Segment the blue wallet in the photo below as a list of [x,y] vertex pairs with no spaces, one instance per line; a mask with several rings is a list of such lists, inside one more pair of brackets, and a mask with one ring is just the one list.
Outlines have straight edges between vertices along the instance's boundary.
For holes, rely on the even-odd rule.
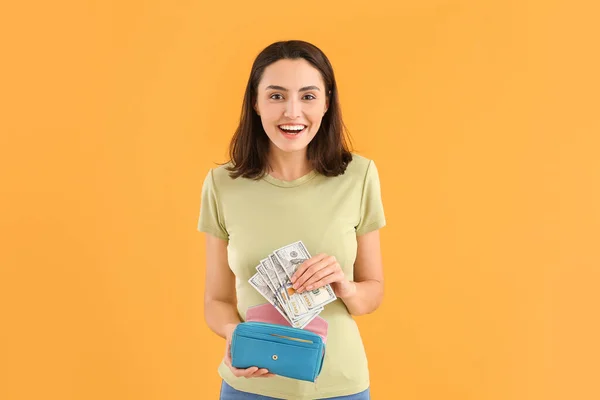
[[238,324],[232,335],[231,344],[231,351],[232,365],[237,368],[244,369],[253,366],[268,369],[270,373],[295,379],[314,382],[321,371],[325,354],[325,345],[321,337],[315,333],[297,328],[262,322],[249,321]]

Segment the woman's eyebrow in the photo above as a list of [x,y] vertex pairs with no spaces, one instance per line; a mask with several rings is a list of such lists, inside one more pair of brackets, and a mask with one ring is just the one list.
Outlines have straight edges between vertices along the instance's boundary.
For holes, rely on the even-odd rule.
[[[267,90],[272,89],[284,91],[288,91],[289,90],[281,86],[275,85],[270,85],[265,88],[265,90]],[[302,92],[303,91],[316,90],[320,91],[319,87],[315,86],[305,86],[307,87],[303,87],[298,91]]]

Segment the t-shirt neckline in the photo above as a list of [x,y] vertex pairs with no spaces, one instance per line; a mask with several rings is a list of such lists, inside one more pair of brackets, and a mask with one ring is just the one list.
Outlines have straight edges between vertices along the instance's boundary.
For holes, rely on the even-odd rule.
[[263,178],[266,181],[276,186],[283,187],[295,187],[307,182],[313,178],[317,175],[317,171],[314,169],[306,174],[296,179],[289,181],[282,180],[274,177],[267,173]]

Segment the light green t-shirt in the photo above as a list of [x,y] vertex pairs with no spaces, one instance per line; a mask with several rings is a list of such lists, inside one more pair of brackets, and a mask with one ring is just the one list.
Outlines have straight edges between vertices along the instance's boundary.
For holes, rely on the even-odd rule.
[[[250,307],[268,302],[247,281],[256,272],[255,268],[271,251],[301,239],[312,256],[322,253],[335,256],[349,280],[353,280],[353,268],[357,251],[357,236],[379,229],[385,225],[378,172],[373,161],[353,153],[353,159],[342,176],[326,177],[314,171],[292,181],[283,181],[268,175],[257,181],[244,178],[231,179],[224,165],[211,169],[207,175],[203,185],[198,230],[228,241],[228,263],[236,278],[237,308],[241,319],[245,320],[246,310]],[[236,378],[222,361],[218,368],[219,374],[228,384],[238,390],[284,399],[313,399],[347,395],[360,392],[369,388],[369,374],[367,358],[358,328],[342,300],[339,299],[327,305],[319,315],[328,322],[326,353],[321,373],[316,382],[308,382],[277,376],[270,378]]]

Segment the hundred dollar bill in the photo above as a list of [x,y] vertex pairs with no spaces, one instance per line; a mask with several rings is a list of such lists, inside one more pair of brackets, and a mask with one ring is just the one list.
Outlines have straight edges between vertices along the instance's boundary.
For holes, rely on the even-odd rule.
[[290,283],[287,283],[279,289],[280,296],[278,297],[284,298],[291,313],[290,318],[296,319],[302,317],[310,311],[301,298],[300,294],[296,293],[295,292]]
[[291,326],[302,329],[312,321],[323,309],[318,309],[311,312],[299,319],[293,320],[290,319],[278,300],[270,289],[263,277],[258,272],[249,279],[250,285],[254,287],[268,302],[274,306],[274,307],[284,318]]
[[294,327],[298,327],[298,328],[302,329],[308,325],[322,310],[322,309],[317,310],[306,315],[305,317],[298,321],[296,321]]
[[265,260],[261,260],[260,264],[255,268],[263,277],[269,286],[273,293],[277,293],[281,285],[278,279],[275,271],[268,266],[265,262]]
[[291,282],[279,260],[277,258],[274,253],[271,253],[268,257],[266,262],[270,265],[275,272],[280,283],[282,287],[283,286],[287,283],[292,283]]
[[279,298],[286,302],[286,304],[291,313],[290,318],[292,319],[296,319],[305,315],[310,311],[300,295],[293,289],[291,282],[284,272],[283,269],[276,258],[271,254],[267,259],[260,261],[266,270],[273,272],[279,284],[277,291]]
[[[288,278],[290,279],[300,264],[312,257],[302,242],[298,241],[278,249],[273,252],[274,256],[282,267]],[[299,294],[310,311],[311,310],[321,307],[334,301],[337,299],[333,290],[329,284],[322,287],[310,291],[306,291]]]
[[258,271],[256,274],[252,276],[249,280],[250,285],[254,287],[269,303],[274,304],[276,299],[275,293],[271,291],[270,288]]
[[274,253],[271,253],[268,258],[268,262],[273,266],[280,281],[283,284],[281,285],[286,287],[286,293],[288,293],[288,297],[293,296],[303,303],[305,308],[309,311],[308,306],[301,295],[296,292],[292,285],[290,278],[284,269],[281,263]]
[[309,310],[316,308],[320,308],[336,300],[337,298],[333,290],[330,285],[325,285],[325,286],[315,289],[308,291],[303,292],[299,294],[307,304]]
[[319,311],[315,310],[315,312],[311,312],[301,319],[296,321],[290,321],[292,322],[290,324],[294,327],[302,329],[308,325],[322,310],[321,308]]
[[302,242],[298,241],[278,249],[273,252],[274,257],[282,267],[287,277],[290,279],[300,264],[312,257]]
[[306,314],[296,319],[292,319],[291,322],[292,326],[296,327],[303,328],[312,321],[315,317],[319,315],[320,313],[324,308],[320,308],[313,310]]
[[275,293],[270,290],[269,286],[260,273],[257,272],[256,274],[252,276],[249,280],[250,285],[254,287],[269,303],[273,305],[276,310],[283,316],[290,325],[294,325],[287,315],[286,311],[283,308],[279,301],[275,295]]
[[320,288],[298,294],[292,286],[291,277],[296,271],[299,265],[311,257],[303,242],[299,241],[283,247],[270,254],[256,266],[257,273],[249,279],[249,283],[278,311],[289,325],[298,328],[304,328],[323,310],[325,305],[337,299],[330,285],[326,285]]
[[290,296],[286,290],[286,286],[282,285],[273,267],[269,263],[267,259],[261,260],[261,264],[255,268],[262,277],[265,282],[266,282],[278,301],[287,316],[288,320],[293,321],[299,320],[305,314],[309,312],[308,308],[304,304],[298,295],[294,296]]
[[289,320],[291,313],[289,308],[287,299],[283,298],[280,292],[280,287],[275,271],[267,267],[263,262],[265,260],[262,260],[260,265],[257,266],[256,269],[263,279],[267,284],[274,295],[279,302],[286,313]]
[[261,260],[261,264],[267,268],[272,270],[275,274],[276,279],[279,284],[279,287],[283,286],[289,280],[286,275],[278,261],[272,253],[265,259]]

